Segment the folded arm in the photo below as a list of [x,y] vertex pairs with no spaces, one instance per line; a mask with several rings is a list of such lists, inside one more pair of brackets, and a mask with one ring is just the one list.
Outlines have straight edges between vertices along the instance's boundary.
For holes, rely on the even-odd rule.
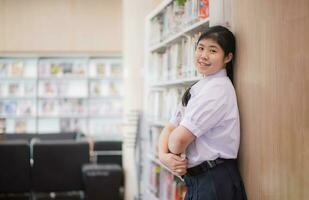
[[187,160],[183,158],[182,158],[178,155],[172,154],[168,148],[168,146],[169,138],[171,134],[176,128],[176,126],[171,123],[168,123],[164,128],[161,133],[159,139],[159,158],[161,162],[176,174],[180,176],[185,174],[186,172],[187,164]]
[[173,129],[173,130],[170,134],[169,138],[168,139],[168,149],[171,153],[176,154],[180,154],[184,152],[188,146],[196,137],[188,129],[183,126],[178,126],[177,128]]

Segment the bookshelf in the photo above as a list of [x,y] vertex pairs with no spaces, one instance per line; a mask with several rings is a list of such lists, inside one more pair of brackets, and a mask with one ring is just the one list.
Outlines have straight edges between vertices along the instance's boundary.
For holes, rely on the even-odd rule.
[[36,57],[24,56],[7,56],[5,57],[0,57],[0,117],[5,119],[5,129],[7,133],[25,132],[34,133],[65,132],[77,131],[98,139],[115,140],[122,139],[121,128],[123,108],[123,70],[120,56],[110,57],[66,56],[61,57],[53,56]]
[[154,10],[146,17],[146,39],[145,50],[146,54],[145,65],[145,75],[146,83],[144,100],[145,120],[144,132],[145,145],[144,162],[143,181],[146,182],[141,189],[143,199],[172,200],[182,200],[186,192],[186,188],[182,179],[176,176],[165,166],[158,160],[158,138],[164,126],[168,121],[181,101],[182,95],[188,87],[202,78],[195,69],[193,62],[196,42],[202,31],[213,25],[218,24],[228,25],[230,21],[230,13],[229,12],[230,0],[165,0]]

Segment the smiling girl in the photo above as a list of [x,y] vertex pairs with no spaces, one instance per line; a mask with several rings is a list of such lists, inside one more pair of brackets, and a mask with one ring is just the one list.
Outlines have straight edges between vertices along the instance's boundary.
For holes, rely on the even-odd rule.
[[[182,102],[183,109],[179,108],[168,124],[164,128],[159,139],[159,157],[160,161],[172,170],[176,175],[183,176],[188,189],[185,200],[242,200],[247,199],[242,180],[237,165],[237,157],[240,139],[239,115],[235,91],[233,84],[233,64],[235,52],[235,38],[232,32],[226,28],[221,26],[215,26],[210,28],[199,37],[195,52],[195,65],[198,72],[202,74],[204,78],[196,83],[186,91],[183,97]],[[180,154],[185,154],[186,158],[181,157]]]

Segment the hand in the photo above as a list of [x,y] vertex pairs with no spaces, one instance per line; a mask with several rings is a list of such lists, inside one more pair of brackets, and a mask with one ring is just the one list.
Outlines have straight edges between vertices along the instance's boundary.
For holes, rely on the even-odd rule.
[[170,153],[162,153],[159,157],[160,161],[167,167],[175,174],[179,176],[185,175],[187,171],[187,159],[181,157],[177,155]]

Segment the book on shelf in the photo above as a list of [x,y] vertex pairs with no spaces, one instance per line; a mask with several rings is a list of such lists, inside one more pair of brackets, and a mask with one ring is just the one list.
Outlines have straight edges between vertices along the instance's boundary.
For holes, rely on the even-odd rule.
[[20,92],[21,93],[20,83],[16,82],[11,82],[9,83],[8,84],[8,95],[11,96],[21,96]]
[[16,121],[15,119],[14,127],[15,133],[26,133],[27,131],[27,121],[24,119],[17,119]]
[[24,86],[24,90],[23,95],[26,96],[31,96],[31,97],[36,95],[36,83],[34,82],[30,82],[32,83],[25,83]]
[[90,129],[89,132],[90,136],[99,139],[111,140],[118,139],[122,139],[122,127],[121,122],[107,122],[103,120],[105,119],[99,118],[101,119],[94,118],[90,120],[89,129]]
[[123,87],[122,83],[116,82],[110,82],[108,86],[109,86],[109,90],[108,88],[109,94],[111,96],[115,96],[122,95],[122,85]]
[[148,118],[152,120],[165,120],[163,117],[163,109],[162,105],[163,97],[163,91],[161,90],[153,90],[155,91],[150,91],[148,95],[147,110],[146,112],[148,113]]
[[161,132],[163,128],[164,127],[160,127],[152,126],[150,129],[150,135],[149,140],[150,150],[152,154],[156,157],[158,157],[158,147],[159,137]]
[[59,64],[61,68],[62,67],[63,74],[64,76],[67,75],[72,75],[73,71],[73,63],[63,62],[65,63],[61,63]]
[[122,77],[122,67],[120,63],[111,63],[110,68],[110,76],[113,77],[117,78]]
[[6,77],[8,74],[8,70],[9,64],[4,62],[0,62],[0,77]]
[[107,75],[107,68],[106,63],[97,63],[95,67],[96,67],[96,75],[100,77],[106,77]]
[[44,81],[39,83],[41,87],[40,88],[40,96],[44,97],[45,95],[45,97],[56,96],[58,92],[58,89],[57,82],[51,81]]
[[150,190],[158,199],[163,200],[183,200],[185,196],[187,189],[185,185],[185,183],[168,171],[156,163],[152,162],[150,162],[148,179],[150,188]]
[[123,109],[122,101],[117,99],[109,100],[111,99],[91,99],[89,103],[89,114],[92,116],[100,116],[113,117],[122,115]]
[[95,97],[106,96],[109,94],[108,82],[96,80],[92,80],[90,83],[90,92],[91,96]]
[[82,81],[76,80],[53,80],[49,81],[43,80],[45,81],[39,81],[39,96],[43,98],[48,97],[59,97],[64,98],[62,97],[73,98],[80,98],[87,97],[87,91],[88,91],[87,87],[86,80],[80,80]]
[[23,76],[24,72],[24,62],[22,61],[13,61],[11,65],[10,66],[10,70],[9,68],[10,73],[9,73],[11,77],[19,77]]
[[86,75],[87,71],[87,66],[86,64],[82,62],[81,63],[77,62],[79,63],[75,63],[73,66],[72,73],[73,74],[76,76],[82,76]]
[[59,110],[66,115],[76,115],[80,116],[82,115],[86,115],[86,111],[85,106],[86,108],[86,104],[85,100],[81,99],[63,99],[59,100]]
[[60,120],[60,132],[70,132],[85,133],[85,126],[82,121],[82,120],[74,118],[63,118],[61,119]]
[[39,100],[40,104],[39,102],[39,115],[42,116],[54,116],[58,115],[59,111],[58,112],[59,108],[59,105],[57,100],[51,99],[46,99],[42,100]]
[[209,17],[209,0],[199,0],[199,8],[198,17],[201,19],[205,19]]
[[[0,134],[4,134],[6,131],[6,118],[0,117]],[[1,108],[2,110],[1,105],[1,101],[0,104],[0,115],[2,113]]]
[[4,115],[16,115],[17,109],[17,101],[15,100],[6,100],[8,101],[4,101],[3,106],[3,111]]
[[187,27],[199,21],[200,20],[204,20],[209,17],[209,0],[188,0],[184,1],[175,1],[167,6],[156,16],[151,19],[150,24],[151,25],[150,30],[151,30],[150,35],[150,45],[154,45],[167,39],[175,34],[180,32]]
[[163,168],[160,172],[160,184],[159,188],[160,192],[160,199],[163,200],[171,200],[175,199],[175,192],[176,188],[175,188],[174,175],[164,169]]
[[35,102],[32,100],[23,100],[18,102],[18,106],[17,111],[18,115],[23,116],[28,116],[33,115],[31,116],[35,115],[36,111]]
[[178,80],[197,77],[199,76],[196,69],[193,61],[195,54],[196,42],[201,33],[198,32],[190,36],[182,37],[179,42],[167,46],[163,52],[153,52],[150,57],[150,63],[153,64],[150,70],[151,71],[150,80],[153,82],[163,81]]
[[151,187],[151,192],[157,197],[161,196],[160,195],[160,176],[161,168],[158,164],[152,163],[150,165],[149,176],[148,181],[149,179],[149,184]]
[[57,63],[51,63],[49,69],[50,70],[49,73],[50,76],[61,76],[63,74],[63,70],[62,66]]
[[185,197],[186,191],[187,193],[187,188],[184,182],[180,181],[176,181],[175,183],[176,187],[175,192],[175,200],[183,200]]
[[45,60],[46,59],[43,59],[39,61],[39,76],[42,77],[64,77],[81,76],[86,75],[86,69],[87,67],[86,65],[83,61],[63,60],[54,59],[56,60],[49,59]]

